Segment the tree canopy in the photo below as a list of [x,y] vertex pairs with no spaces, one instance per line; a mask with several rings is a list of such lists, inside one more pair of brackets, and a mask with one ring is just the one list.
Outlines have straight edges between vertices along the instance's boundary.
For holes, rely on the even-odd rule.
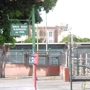
[[[26,39],[22,42],[25,43],[32,43],[32,38],[31,37]],[[39,44],[41,42],[39,38],[38,40]],[[37,38],[35,38],[35,42],[37,42]]]
[[[35,23],[40,23],[42,20],[42,18],[41,18],[39,13],[43,10],[47,12],[47,13],[55,7],[57,0],[44,0],[44,2],[40,2],[40,0],[0,0],[0,44],[2,45],[4,43],[14,43],[15,41],[13,37],[11,36],[10,35],[10,23],[27,23],[25,22],[18,21],[21,19],[29,19],[31,21],[31,13],[32,5],[35,5]],[[10,19],[17,19],[17,21],[9,21],[7,16],[9,16]],[[31,22],[29,23],[31,24]]]
[[[76,42],[90,42],[90,39],[88,38],[78,38],[75,36],[73,36],[73,41]],[[59,42],[65,42],[69,41],[69,35],[65,37]]]

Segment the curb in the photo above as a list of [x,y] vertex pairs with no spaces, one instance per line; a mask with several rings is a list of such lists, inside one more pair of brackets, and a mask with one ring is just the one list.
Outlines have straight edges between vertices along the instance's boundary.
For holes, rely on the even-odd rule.
[[[15,80],[22,79],[26,79],[31,78],[32,79],[34,77],[30,76],[13,76],[9,77],[1,78],[3,80]],[[37,81],[40,80],[61,80],[61,77],[59,76],[47,76],[49,77],[45,76],[47,77],[37,77]]]
[[58,80],[62,79],[58,76],[52,76],[48,77],[39,77],[41,78],[38,77],[39,80]]

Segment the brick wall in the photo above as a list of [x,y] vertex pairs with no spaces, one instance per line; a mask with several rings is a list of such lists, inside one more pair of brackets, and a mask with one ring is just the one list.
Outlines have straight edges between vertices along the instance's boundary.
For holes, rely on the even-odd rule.
[[[16,64],[6,64],[5,72],[5,76],[32,76],[33,72],[33,70],[32,65]],[[39,66],[41,65],[37,66],[37,71],[36,69],[37,76],[59,76],[59,66]]]

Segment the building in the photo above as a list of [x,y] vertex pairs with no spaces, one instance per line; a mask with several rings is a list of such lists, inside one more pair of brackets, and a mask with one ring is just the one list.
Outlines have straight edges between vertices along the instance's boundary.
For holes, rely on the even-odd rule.
[[[68,52],[68,47],[66,47],[66,43],[56,43],[48,44],[49,52],[48,57],[50,54],[50,58],[49,56],[48,59],[46,54],[45,53],[46,44],[44,43],[39,43],[39,59],[36,71],[37,72],[37,76],[57,76],[61,75],[63,70],[65,70],[65,72],[64,72],[66,76],[65,77],[69,78],[69,67],[70,63],[68,62],[69,60],[68,55],[70,54],[67,54]],[[29,76],[33,75],[33,71],[32,64],[30,61],[31,61],[30,57],[32,50],[32,43],[16,43],[14,48],[11,48],[8,55],[10,55],[9,58],[9,62],[7,62],[5,69],[5,75],[8,76]],[[79,43],[75,43],[73,46],[72,55],[73,53],[72,67],[73,65],[72,70],[72,79],[77,80],[77,79],[79,80],[84,79],[82,80],[86,79],[89,79],[90,75],[89,77],[90,70],[86,68],[80,68],[80,65],[88,65],[86,66],[90,65],[90,42],[77,42]],[[42,57],[40,56],[42,55],[44,55],[42,54],[46,55],[46,56]],[[68,68],[68,72],[67,72],[65,68]],[[2,68],[0,68],[0,71],[2,71]],[[67,50],[67,53],[64,53],[66,52]],[[1,67],[1,63],[0,65]],[[82,77],[83,76],[85,77]]]
[[[65,37],[68,33],[66,26],[61,24],[60,26],[54,26],[56,27],[50,26],[46,27],[48,28],[44,27],[35,27],[35,32],[36,38],[40,39],[42,43],[46,43],[46,41],[47,39],[47,43],[57,43],[61,41],[59,40],[63,39],[61,38],[65,36],[61,36],[62,32],[66,32]],[[28,36],[24,36],[18,37],[15,39],[19,42],[20,42],[24,40],[29,37],[32,37],[32,29],[33,28],[29,27],[29,32]]]

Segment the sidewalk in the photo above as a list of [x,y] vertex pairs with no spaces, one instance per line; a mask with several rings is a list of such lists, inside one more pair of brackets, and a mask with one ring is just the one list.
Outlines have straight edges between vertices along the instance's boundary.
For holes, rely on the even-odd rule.
[[[25,79],[29,78],[33,79],[33,76],[7,76],[4,78],[0,78],[3,79],[7,80],[12,79],[12,80],[15,79]],[[40,76],[36,78],[39,80],[54,80],[61,79],[60,76],[47,76],[43,77],[45,76],[41,77]]]
[[[20,78],[15,77],[11,78],[7,77],[7,78],[0,79],[0,90],[33,90],[33,78],[31,77],[22,77],[24,78],[18,77]],[[49,76],[45,77],[38,77],[37,83],[37,87],[38,89],[36,90],[70,90],[70,82],[64,82],[64,81],[59,78],[61,77],[55,76],[47,77]],[[82,82],[74,82],[72,83],[73,85],[73,90],[83,90],[81,86],[82,84]]]

